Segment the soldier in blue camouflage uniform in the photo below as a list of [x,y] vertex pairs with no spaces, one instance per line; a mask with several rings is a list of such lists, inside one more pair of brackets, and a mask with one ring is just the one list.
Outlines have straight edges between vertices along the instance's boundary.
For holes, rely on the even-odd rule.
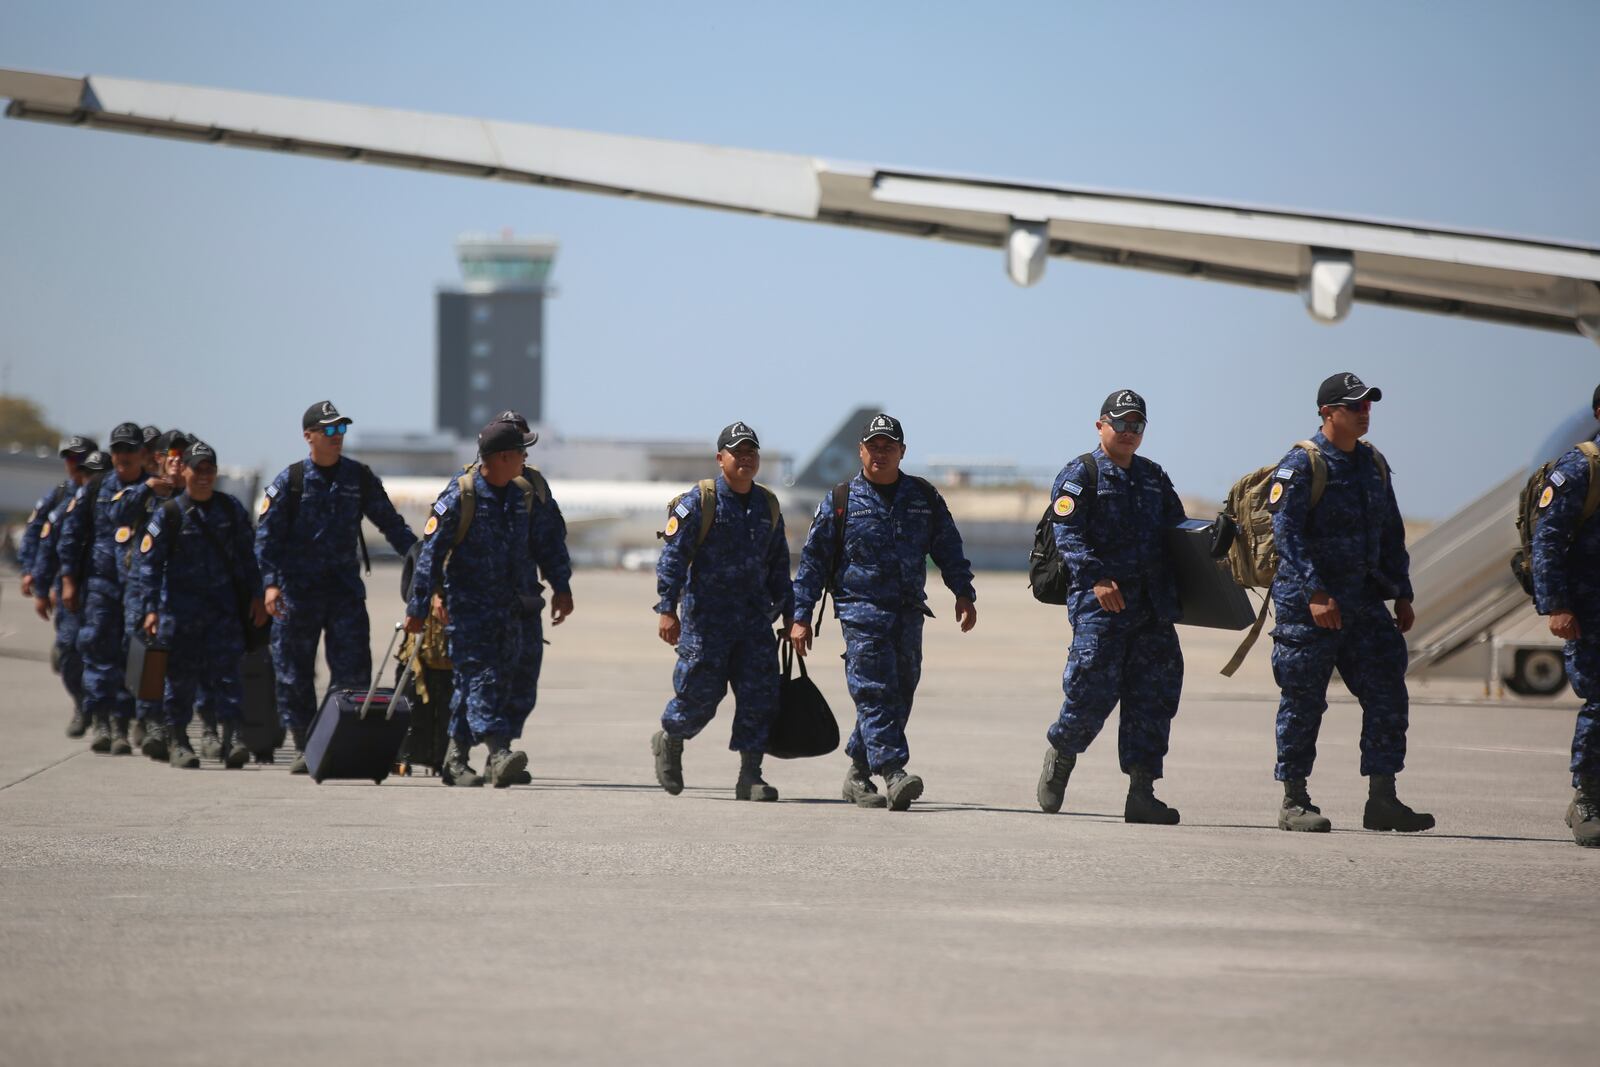
[[678,651],[673,680],[675,694],[662,715],[662,729],[651,738],[658,782],[671,795],[683,790],[682,745],[706,727],[731,684],[736,703],[729,748],[740,753],[741,768],[735,789],[736,800],[777,801],[779,792],[762,778],[762,761],[771,724],[778,708],[779,673],[773,623],[782,618],[785,632],[792,623],[793,605],[789,554],[782,517],[769,490],[754,483],[760,467],[760,444],[756,432],[741,421],[726,426],[718,436],[716,458],[721,473],[713,481],[712,522],[700,544],[704,502],[698,485],[680,496],[667,518],[663,551],[657,566],[658,636]]
[[[1332,825],[1310,801],[1306,781],[1312,770],[1328,685],[1335,667],[1362,707],[1361,772],[1370,782],[1363,823],[1367,829],[1413,832],[1432,828],[1434,816],[1413,811],[1395,796],[1395,777],[1404,766],[1408,720],[1407,649],[1403,635],[1415,621],[1404,529],[1387,467],[1373,447],[1359,440],[1368,430],[1372,403],[1382,399],[1381,389],[1366,386],[1356,375],[1342,372],[1323,381],[1316,400],[1323,427],[1310,440],[1326,464],[1326,487],[1318,504],[1311,506],[1313,463],[1305,449],[1296,446],[1279,464],[1268,497],[1279,564],[1271,591],[1275,612],[1273,668],[1281,693],[1277,722],[1277,778],[1286,788],[1278,825],[1285,830],[1326,832]],[[1393,599],[1394,615],[1384,605]]]
[[142,629],[170,646],[170,655],[162,704],[167,730],[169,763],[190,770],[200,764],[188,741],[187,728],[196,702],[209,708],[222,727],[221,752],[226,768],[243,768],[250,754],[237,730],[243,700],[239,664],[245,648],[239,597],[246,594],[255,625],[266,622],[249,512],[234,496],[214,491],[217,469],[216,452],[204,441],[194,441],[182,455],[184,492],[155,509],[138,546]]
[[[933,616],[926,604],[926,561],[930,554],[955,598],[956,619],[963,633],[972,630],[977,618],[971,568],[963,553],[961,537],[940,494],[923,479],[901,475],[900,465],[906,450],[900,421],[880,412],[863,427],[859,452],[864,469],[849,482],[843,516],[835,516],[832,494],[819,505],[806,539],[794,584],[795,620],[789,635],[797,654],[805,656],[812,638],[812,613],[825,588],[831,588],[844,635],[847,684],[857,709],[857,724],[846,746],[851,761],[842,795],[860,806],[906,810],[923,791],[922,779],[905,771],[910,756],[905,731],[921,669],[921,640],[924,618]],[[877,793],[871,774],[884,777],[887,797]],[[835,547],[842,538],[842,555]]]
[[32,574],[37,558],[36,554],[43,529],[52,511],[70,499],[81,480],[77,476],[80,464],[87,455],[98,450],[94,440],[78,435],[62,440],[58,453],[64,464],[66,477],[37,500],[26,521],[17,549],[17,560],[21,582],[21,592],[24,597],[35,597]]
[[[93,476],[110,470],[110,456],[97,450],[92,450],[74,462],[67,491],[59,495],[50,511],[39,525],[39,533],[32,553],[27,588],[32,591],[36,612],[41,619],[54,619],[55,636],[52,660],[73,702],[73,713],[66,730],[67,737],[78,738],[85,734],[88,722],[83,705],[82,658],[76,646],[82,620],[81,604],[76,610],[62,602],[58,552],[61,524],[77,490]],[[73,442],[86,441],[82,438],[72,438]]]
[[58,548],[63,604],[83,611],[77,646],[82,657],[85,711],[93,722],[92,751],[125,756],[133,752],[128,729],[135,710],[133,698],[123,684],[128,645],[123,613],[124,573],[120,557],[134,536],[132,528],[116,523],[116,510],[122,496],[143,479],[147,451],[140,425],[128,421],[114,428],[109,441],[113,472],[78,489],[62,521]]
[[[1550,632],[1563,641],[1567,672],[1574,691],[1584,702],[1577,716],[1570,767],[1575,794],[1565,816],[1578,845],[1600,847],[1600,512],[1583,519],[1584,502],[1592,491],[1590,459],[1577,447],[1564,454],[1548,475],[1538,501],[1538,515],[1531,540],[1533,577],[1537,610],[1548,617]],[[1592,409],[1600,420],[1600,390],[1597,386],[1592,398]],[[1592,442],[1600,448],[1600,434]]]
[[[341,415],[330,401],[310,405],[301,422],[311,455],[279,473],[266,489],[256,533],[256,553],[264,584],[266,610],[277,620],[272,629],[271,646],[280,719],[301,753],[315,708],[314,661],[318,639],[323,639],[331,688],[366,689],[371,683],[370,627],[356,553],[362,516],[372,521],[402,558],[417,538],[395,510],[377,476],[363,465],[342,455],[345,432],[353,420]],[[302,754],[291,764],[291,773],[307,773]]]
[[[462,489],[454,480],[435,503],[426,527],[407,609],[406,631],[419,634],[431,610],[444,624],[455,677],[452,701],[452,734],[441,776],[452,786],[480,786],[484,780],[467,764],[467,753],[474,742],[488,746],[487,778],[497,789],[520,783],[527,765],[526,753],[509,748],[513,729],[532,706],[537,685],[526,646],[536,632],[537,600],[529,596],[531,490],[516,484],[526,460],[525,435],[512,423],[494,422],[479,432],[480,463],[470,472],[474,500],[472,518],[460,543],[456,543],[462,512]],[[463,717],[470,735],[463,737],[458,729]]]
[[1052,491],[1053,536],[1071,577],[1067,603],[1073,636],[1063,677],[1064,702],[1047,735],[1049,743],[1036,793],[1041,810],[1059,813],[1076,759],[1096,737],[1114,706],[1121,703],[1118,745],[1121,770],[1130,777],[1125,822],[1176,825],[1181,815],[1154,796],[1153,782],[1162,777],[1172,718],[1177,710],[1183,677],[1182,654],[1173,623],[1181,616],[1166,540],[1167,531],[1187,518],[1169,478],[1160,466],[1136,454],[1147,423],[1146,402],[1136,391],[1124,389],[1107,396],[1096,424],[1101,447],[1068,463],[1055,480]]

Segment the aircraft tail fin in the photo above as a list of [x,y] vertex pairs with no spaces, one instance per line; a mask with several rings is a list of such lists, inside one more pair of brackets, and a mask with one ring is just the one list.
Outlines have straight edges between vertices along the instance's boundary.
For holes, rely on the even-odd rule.
[[794,479],[794,485],[808,487],[827,487],[849,479],[859,470],[860,464],[858,451],[861,429],[870,418],[882,409],[878,405],[856,408],[839,425],[835,432],[802,467]]

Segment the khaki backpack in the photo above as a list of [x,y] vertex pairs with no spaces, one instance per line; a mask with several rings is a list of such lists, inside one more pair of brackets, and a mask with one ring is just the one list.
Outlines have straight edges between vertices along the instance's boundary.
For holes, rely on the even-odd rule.
[[[667,523],[670,529],[657,532],[657,539],[664,540],[676,532],[676,517],[675,510],[681,502],[693,492],[698,492],[700,504],[700,516],[698,532],[687,558],[691,562],[699,547],[704,543],[715,521],[716,508],[715,504],[716,492],[715,479],[701,479],[695,489],[674,496],[667,506]],[[753,483],[767,498],[772,530],[776,531],[781,515],[778,498],[771,490],[759,483]]]
[[[1534,596],[1531,543],[1534,530],[1541,513],[1542,492],[1551,473],[1563,457],[1558,457],[1539,466],[1528,479],[1520,493],[1516,521],[1519,538],[1519,550],[1512,556],[1511,567],[1519,583],[1529,596]],[[1600,508],[1600,447],[1591,440],[1576,445],[1588,461],[1588,486],[1579,521],[1580,525],[1588,521]]]
[[[1235,673],[1260,635],[1271,601],[1268,593],[1278,570],[1279,558],[1274,539],[1272,504],[1272,487],[1281,462],[1262,467],[1240,478],[1229,491],[1223,511],[1236,526],[1236,535],[1229,550],[1228,560],[1234,581],[1242,587],[1263,590],[1263,601],[1254,624],[1241,644],[1220,673],[1229,678]],[[1327,481],[1327,462],[1316,443],[1301,439],[1292,446],[1306,451],[1311,470],[1310,507],[1316,507],[1325,492]],[[1389,470],[1385,459],[1376,448],[1365,442],[1359,443],[1369,449],[1385,483],[1389,480]]]

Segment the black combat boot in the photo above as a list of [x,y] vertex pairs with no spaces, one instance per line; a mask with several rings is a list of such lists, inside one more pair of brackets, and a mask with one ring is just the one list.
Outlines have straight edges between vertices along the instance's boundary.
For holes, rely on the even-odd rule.
[[169,752],[166,740],[166,730],[161,722],[151,721],[144,726],[144,737],[140,747],[142,754],[155,761],[162,762],[168,760]]
[[1363,825],[1367,830],[1413,832],[1428,830],[1435,826],[1435,819],[1431,814],[1415,812],[1397,798],[1395,788],[1395,775],[1373,775],[1369,776],[1369,798],[1365,806]]
[[764,781],[762,774],[762,752],[741,752],[741,769],[736,785],[735,794],[736,800],[771,801],[779,800],[778,790]]
[[1581,776],[1574,797],[1566,813],[1566,823],[1572,831],[1577,844],[1588,847],[1600,847],[1600,777]]
[[197,769],[200,765],[200,759],[191,747],[186,728],[172,727],[168,732],[168,762],[171,767],[183,769]]
[[97,753],[106,753],[110,751],[112,744],[112,738],[111,715],[102,713],[93,716],[92,728],[90,732],[90,750]]
[[886,769],[883,775],[885,782],[885,790],[890,810],[902,812],[908,810],[912,802],[922,795],[925,785],[920,777],[906,772],[903,767],[892,767]]
[[228,769],[241,769],[250,761],[250,752],[240,736],[234,722],[223,723],[221,743],[224,765]]
[[441,779],[446,786],[478,787],[484,784],[484,779],[468,763],[467,756],[471,746],[470,742],[463,742],[451,737],[440,770]]
[[509,787],[526,769],[528,757],[524,751],[510,749],[509,740],[505,735],[486,735],[484,741],[488,748],[488,757],[486,762],[485,775],[494,788],[501,789]]
[[1284,780],[1284,796],[1278,818],[1278,825],[1281,830],[1303,832],[1326,833],[1331,831],[1331,821],[1321,814],[1320,809],[1312,803],[1308,792],[1306,778]]
[[665,730],[658,730],[651,738],[651,748],[654,755],[655,774],[659,785],[671,795],[679,795],[684,787],[682,764],[683,740],[666,735]]
[[1049,813],[1059,813],[1064,803],[1066,787],[1076,762],[1076,755],[1061,752],[1052,746],[1047,749],[1036,793],[1038,803],[1042,811]]
[[1155,796],[1153,790],[1154,776],[1144,771],[1133,771],[1129,773],[1130,783],[1125,806],[1125,822],[1137,824],[1176,825],[1181,821],[1179,811],[1166,805]]
[[879,793],[871,779],[871,770],[864,758],[853,757],[843,783],[842,794],[844,799],[864,808],[887,808],[888,798]]
[[304,754],[305,741],[303,732],[297,729],[291,729],[292,744],[296,751],[296,756],[290,766],[289,773],[293,775],[305,775],[309,773]]
[[80,738],[84,736],[88,729],[90,722],[89,718],[80,707],[76,707],[66,729],[66,735],[70,738]]
[[208,760],[223,760],[224,750],[215,723],[208,721],[204,721],[202,727],[202,735],[197,749],[201,757]]
[[109,750],[111,755],[115,756],[132,755],[133,747],[129,739],[129,719],[117,715],[113,721],[113,738]]

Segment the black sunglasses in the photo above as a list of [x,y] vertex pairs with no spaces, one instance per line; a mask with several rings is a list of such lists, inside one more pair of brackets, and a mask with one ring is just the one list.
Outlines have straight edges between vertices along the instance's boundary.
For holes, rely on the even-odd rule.
[[1138,419],[1115,417],[1107,417],[1106,421],[1116,433],[1125,433],[1142,434],[1146,427],[1146,420]]

